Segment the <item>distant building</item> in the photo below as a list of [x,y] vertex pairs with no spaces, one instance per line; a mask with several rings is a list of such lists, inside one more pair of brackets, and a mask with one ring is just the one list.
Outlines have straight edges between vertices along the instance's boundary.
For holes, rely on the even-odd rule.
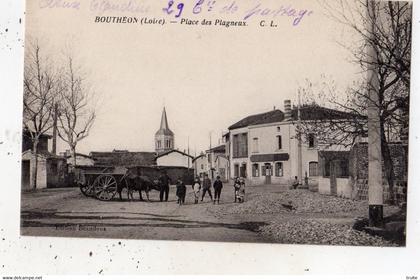
[[156,166],[156,154],[153,152],[131,152],[124,150],[115,150],[111,152],[90,152],[89,156],[95,159],[94,164],[97,166]]
[[220,176],[222,181],[227,181],[229,178],[229,159],[226,153],[226,144],[222,144],[205,151],[205,153],[202,153],[193,160],[194,172],[195,176],[200,176],[198,177],[203,178],[204,174],[208,175],[210,179],[214,180],[218,176]]
[[193,168],[192,164],[193,158],[194,160],[193,156],[187,154],[187,153],[179,151],[180,150],[172,150],[165,152],[161,153],[156,156],[156,162],[157,166],[163,166],[180,167]]
[[[76,165],[79,166],[91,166],[95,165],[95,158],[94,158],[91,156],[79,153],[76,153]],[[66,158],[67,162],[67,164],[71,165],[73,164],[72,159],[72,155],[71,157],[70,152],[66,152],[62,153],[62,156]]]
[[157,154],[159,154],[174,150],[174,144],[175,138],[174,134],[169,128],[166,111],[165,106],[162,113],[160,126],[159,130],[155,133],[155,150]]
[[[58,187],[65,187],[69,184],[67,176],[67,163],[65,158],[61,156],[57,156],[49,152],[48,148],[49,146],[49,140],[52,137],[43,133],[39,138],[37,158],[37,184],[36,188],[40,189]],[[25,130],[22,133],[22,153],[21,186],[22,190],[31,190],[30,183],[34,174],[30,171],[33,169],[35,162],[35,156],[32,150],[33,148],[33,143],[29,131]]]
[[206,151],[207,162],[208,162],[207,166],[208,168],[207,173],[212,180],[214,179],[218,176],[220,176],[223,181],[227,181],[228,175],[229,160],[226,156],[226,146],[225,144],[221,144]]
[[208,163],[207,156],[203,153],[193,159],[192,164],[193,162],[194,174],[195,176],[199,176],[201,178],[205,177],[204,176],[204,174],[208,174],[209,169],[208,167]]
[[[22,135],[22,152],[33,149],[33,142],[32,140],[30,131],[26,130],[23,130]],[[52,137],[52,136],[46,134],[42,134],[39,138],[38,148],[38,152],[43,153],[47,152],[49,151],[48,146],[49,148],[49,139],[53,138]]]
[[[319,144],[315,135],[310,134],[299,142],[296,131],[296,125],[298,118],[298,108],[292,108],[290,100],[286,100],[284,106],[284,112],[277,109],[267,112],[249,116],[229,126],[229,134],[225,135],[229,147],[227,151],[230,164],[230,178],[243,177],[252,185],[269,184],[290,184],[296,175],[302,182],[305,177],[309,181],[317,181],[319,173],[318,150],[333,150],[338,147],[329,147]],[[350,114],[315,105],[307,105],[300,108],[300,118],[302,122],[306,122],[322,120],[327,117],[348,118]]]

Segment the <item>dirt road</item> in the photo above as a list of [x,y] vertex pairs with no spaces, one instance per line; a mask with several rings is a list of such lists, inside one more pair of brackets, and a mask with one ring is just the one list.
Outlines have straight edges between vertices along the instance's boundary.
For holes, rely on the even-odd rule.
[[255,221],[249,217],[236,215],[221,217],[214,214],[216,208],[233,204],[233,191],[231,186],[226,186],[223,190],[220,205],[213,205],[208,197],[197,205],[193,205],[193,194],[188,192],[185,205],[179,206],[176,202],[175,191],[172,186],[168,202],[159,202],[158,192],[151,192],[151,202],[129,201],[118,201],[104,202],[83,196],[78,189],[52,189],[31,193],[22,193],[22,211],[21,218],[22,226],[21,235],[82,237],[136,239],[179,240],[254,242],[270,242],[270,238],[257,234],[258,227],[265,225],[263,221]]
[[[155,191],[150,194],[152,202],[128,201],[117,200],[105,202],[83,196],[78,189],[52,189],[22,194],[21,231],[23,235],[45,236],[82,237],[134,239],[175,240],[267,243],[346,245],[387,246],[393,245],[383,239],[353,231],[352,226],[356,217],[366,217],[368,206],[366,201],[358,201],[323,195],[305,190],[287,190],[286,186],[267,185],[247,188],[246,201],[241,204],[233,202],[233,187],[228,185],[223,188],[220,204],[213,205],[209,197],[195,206],[191,186],[187,187],[188,191],[185,205],[179,206],[176,202],[174,186],[170,189],[169,202],[159,202],[159,194]],[[395,213],[399,208],[386,206],[384,210],[386,214]]]

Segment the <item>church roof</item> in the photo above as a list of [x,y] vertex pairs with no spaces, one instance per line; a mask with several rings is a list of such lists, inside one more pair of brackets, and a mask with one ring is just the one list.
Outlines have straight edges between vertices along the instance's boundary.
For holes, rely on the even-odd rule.
[[167,119],[166,110],[164,106],[161,119],[160,129],[154,134],[157,135],[174,136],[174,134],[169,128],[168,122]]

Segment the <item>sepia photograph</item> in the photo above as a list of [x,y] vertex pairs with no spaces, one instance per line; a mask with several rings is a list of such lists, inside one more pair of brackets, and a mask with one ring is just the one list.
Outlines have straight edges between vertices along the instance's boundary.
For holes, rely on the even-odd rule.
[[80,1],[26,0],[22,120],[20,232],[22,236],[154,240],[390,247],[406,247],[410,96],[412,33],[412,2],[364,0],[299,0],[282,3],[273,0],[159,1],[151,5],[148,1],[104,0]]

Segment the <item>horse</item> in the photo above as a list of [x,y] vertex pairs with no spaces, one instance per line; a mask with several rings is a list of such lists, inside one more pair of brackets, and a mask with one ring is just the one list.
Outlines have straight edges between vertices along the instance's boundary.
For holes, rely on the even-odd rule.
[[123,188],[127,188],[128,196],[127,194],[129,200],[133,200],[133,192],[138,190],[139,194],[140,201],[144,201],[142,195],[142,191],[144,191],[146,195],[148,203],[150,201],[149,196],[149,192],[154,189],[155,190],[160,191],[160,185],[158,181],[151,179],[147,176],[135,174],[137,173],[132,170],[128,169],[127,171],[121,180],[125,182],[125,184],[120,184],[118,191],[120,199],[122,201],[122,192]]

